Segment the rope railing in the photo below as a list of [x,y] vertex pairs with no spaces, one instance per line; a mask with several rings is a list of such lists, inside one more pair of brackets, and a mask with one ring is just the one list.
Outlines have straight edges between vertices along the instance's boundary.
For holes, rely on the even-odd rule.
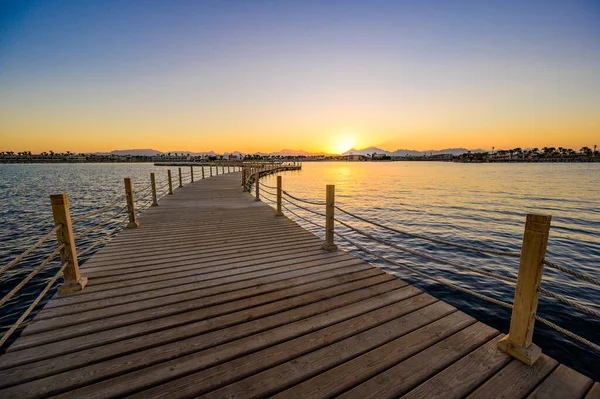
[[299,201],[303,203],[319,206],[324,206],[327,204],[323,202],[317,202],[317,201],[301,199],[297,197],[294,196],[288,192],[284,190],[282,190],[282,193],[287,196],[297,201]]
[[97,246],[109,240],[115,232],[116,233],[128,220],[128,218],[125,218],[114,228],[110,231],[103,237],[97,240],[84,250],[78,253],[77,256],[80,257],[84,256]]
[[277,195],[277,194],[265,189],[261,187],[261,192],[264,192],[268,194],[276,197]]
[[151,191],[142,196],[138,197],[135,198],[136,201],[141,201],[152,196],[152,192]]
[[[492,303],[506,308],[513,309],[513,304],[508,303],[471,290],[426,274],[388,258],[369,250],[365,247],[349,239],[338,233],[335,233],[338,237],[366,253],[379,259],[392,264],[398,266],[419,276],[436,282],[440,284],[468,294]],[[592,342],[585,338],[563,328],[538,315],[535,315],[535,319],[545,325],[571,338],[576,341],[585,345],[599,352],[600,352],[600,346]]]
[[560,265],[550,261],[544,259],[543,264],[553,269],[557,270],[588,282],[597,286],[600,286],[600,280],[588,275]]
[[45,259],[44,261],[33,270],[16,286],[0,300],[0,306],[4,305],[8,301],[28,282],[42,270],[47,264],[51,262],[54,257],[65,247],[65,244],[61,244],[49,255]]
[[136,194],[139,194],[149,190],[151,190],[151,184],[148,184],[148,185],[141,189],[136,189]]
[[121,208],[115,213],[111,215],[94,226],[79,234],[74,236],[75,240],[83,237],[87,235],[105,225],[122,213],[127,210],[127,205],[126,205]]
[[59,230],[63,225],[57,225],[43,236],[34,244],[7,264],[0,269],[0,274],[4,273],[7,270],[16,264],[23,259],[28,255],[38,248],[47,240]]
[[322,217],[326,217],[326,215],[322,213],[315,211],[311,209],[298,204],[294,202],[287,198],[283,197],[282,200],[285,201],[298,208],[311,213]]
[[536,314],[534,319],[545,325],[571,338],[576,341],[585,345],[591,348],[600,353],[600,346],[564,328],[559,326],[552,322]]
[[383,261],[387,262],[411,272],[424,278],[429,279],[438,283],[479,298],[503,307],[512,308],[512,304],[487,296],[457,285],[446,280],[431,276],[417,270],[411,267],[376,253],[370,250],[358,243],[336,232],[335,234],[343,240],[354,246],[360,250]]
[[581,311],[595,316],[600,318],[600,312],[596,310],[581,304],[576,301],[567,298],[562,295],[553,292],[546,289],[542,287],[538,287],[538,291],[543,294],[549,297],[553,298],[566,305],[577,309]]
[[54,285],[59,276],[63,273],[65,268],[69,265],[65,262],[50,281],[46,285],[45,287],[36,298],[19,318],[3,335],[0,339],[0,348],[8,339],[22,324],[25,319],[26,319]]
[[455,247],[477,252],[510,257],[520,257],[520,253],[516,252],[510,252],[491,250],[473,246],[461,244],[439,239],[427,237],[420,234],[412,233],[394,228],[372,220],[367,219],[345,210],[335,205],[335,209],[347,215],[362,221],[385,229],[394,232],[404,235],[436,243]]
[[390,241],[373,235],[362,230],[356,228],[344,222],[337,219],[333,219],[337,222],[349,229],[370,239],[383,244],[404,252],[420,257],[431,260],[438,263],[454,267],[462,270],[466,270],[512,284],[516,284],[517,280],[515,278],[503,276],[495,273],[463,265],[424,253],[412,250],[394,243]]
[[281,207],[291,214],[300,219],[304,221],[321,229],[324,229],[324,227],[314,222],[307,218],[302,216],[291,210],[284,205],[282,203]]
[[71,221],[74,224],[84,220],[101,213],[105,211],[115,207],[118,203],[125,199],[125,195],[121,195],[123,196],[120,196],[110,203],[94,211],[76,218]]
[[[525,247],[525,242],[535,240],[531,234],[545,234],[547,240],[550,218],[546,216],[528,215],[526,224],[522,252],[504,251],[465,244],[461,244],[420,234],[405,231],[359,216],[336,205],[333,198],[334,186],[328,186],[327,201],[323,203],[296,197],[283,190],[281,197],[264,188],[279,189],[260,183],[260,198],[268,200],[299,220],[325,230],[325,249],[332,250],[336,248],[332,238],[334,235],[361,251],[390,265],[401,268],[426,279],[508,309],[513,309],[513,319],[515,314],[513,304],[480,293],[443,278],[435,277],[388,257],[384,256],[349,238],[334,229],[335,222],[347,229],[370,240],[387,246],[393,249],[455,268],[492,278],[507,283],[527,292],[532,289],[561,303],[600,318],[600,311],[542,287],[528,276],[521,282],[521,275],[517,278],[511,277],[450,261],[422,251],[411,249],[387,239],[358,228],[346,221],[333,217],[333,209],[337,210],[346,215],[387,231],[447,246],[464,249],[475,252],[522,259],[520,268],[540,267],[542,264],[598,286],[600,281],[592,276],[565,267],[541,258],[535,261],[530,257],[538,251],[545,254],[545,245],[534,250]],[[536,314],[534,303],[522,303],[535,300],[537,305],[537,295],[526,294],[528,299],[516,295],[521,312],[532,310],[531,319],[516,322],[515,333],[518,338],[523,329],[533,329],[533,324],[526,326],[522,323],[531,323],[536,320],[548,327],[588,347],[600,352],[600,346]],[[313,215],[324,217],[327,222],[325,228],[309,218],[293,211],[285,204],[290,204]],[[524,361],[518,354],[521,349],[516,352],[510,347],[520,348],[521,343],[510,339],[510,333],[504,338],[511,344],[499,345],[500,349]],[[296,202],[325,206],[326,214],[319,213]],[[382,269],[395,273],[396,269],[383,265]],[[543,241],[536,241],[534,245],[541,246]],[[252,176],[248,176],[245,182],[251,182]],[[535,361],[535,357],[528,360],[529,364]],[[529,228],[530,218],[533,225]],[[266,194],[278,197],[274,199]],[[527,250],[530,256],[524,255]],[[278,187],[282,183],[278,179]],[[514,327],[511,322],[511,332]]]

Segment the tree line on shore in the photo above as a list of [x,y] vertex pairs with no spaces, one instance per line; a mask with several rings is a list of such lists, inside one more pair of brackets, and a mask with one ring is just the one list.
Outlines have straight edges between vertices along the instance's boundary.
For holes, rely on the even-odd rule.
[[524,162],[547,161],[567,161],[579,162],[594,161],[600,158],[596,145],[593,150],[589,147],[585,146],[576,151],[570,148],[560,147],[549,147],[525,149],[519,148],[494,150],[487,152],[469,152],[456,156],[449,154],[441,154],[433,156],[388,156],[384,154],[371,154],[364,156],[333,155],[329,156],[297,156],[249,154],[245,155],[192,155],[184,153],[173,153],[150,155],[124,155],[106,154],[74,153],[69,151],[56,153],[52,150],[34,154],[30,151],[15,152],[11,151],[0,151],[0,163],[30,163],[65,162],[69,163],[86,162],[179,162],[189,162],[228,160],[323,160],[383,161],[396,160],[430,160],[468,162]]

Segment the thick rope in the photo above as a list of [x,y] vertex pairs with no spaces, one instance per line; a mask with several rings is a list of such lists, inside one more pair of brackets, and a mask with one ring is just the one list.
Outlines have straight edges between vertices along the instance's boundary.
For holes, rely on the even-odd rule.
[[333,206],[339,211],[357,219],[394,232],[415,238],[426,240],[432,242],[456,247],[473,251],[496,255],[511,257],[520,257],[520,253],[514,252],[507,252],[484,249],[477,247],[461,244],[459,244],[443,240],[428,237],[421,235],[400,230],[362,217],[347,211],[337,206]]
[[145,196],[138,197],[133,200],[137,201],[141,201],[145,199],[150,197],[152,194],[152,192],[149,192],[144,195]]
[[20,255],[15,258],[10,262],[6,265],[0,268],[0,274],[1,274],[16,264],[25,257],[36,249],[61,228],[63,224],[59,224],[47,233]]
[[[380,259],[398,266],[420,276],[437,282],[460,291],[477,297],[500,306],[512,309],[514,305],[478,293],[470,290],[428,275],[412,268],[377,254],[367,249],[361,245],[350,240],[336,232],[335,234],[360,250]],[[535,319],[545,325],[599,352],[600,352],[600,346],[584,338],[561,327],[540,316],[536,315]]]
[[535,319],[545,325],[571,338],[576,341],[588,346],[600,353],[600,346],[580,336],[557,325],[546,319],[536,315]]
[[538,291],[543,294],[547,296],[551,297],[566,305],[573,307],[581,311],[586,313],[591,314],[599,318],[600,318],[600,312],[596,310],[569,299],[559,294],[547,290],[542,287],[538,287]]
[[313,205],[322,206],[326,206],[326,203],[324,202],[318,202],[301,199],[292,195],[286,191],[284,190],[282,190],[283,193],[293,199],[301,202]]
[[512,308],[512,304],[501,301],[473,291],[469,289],[458,286],[448,281],[439,278],[433,277],[393,260],[387,258],[374,252],[336,232],[333,233],[360,250],[384,261],[400,267],[420,276],[434,281],[438,283],[468,294],[472,295],[492,303],[508,308]]
[[574,270],[572,269],[561,266],[553,262],[544,259],[543,263],[547,266],[554,269],[561,271],[574,277],[576,277],[591,283],[595,285],[600,286],[600,280],[593,277]]
[[277,195],[277,194],[272,192],[268,190],[265,190],[262,185],[259,191],[261,192],[265,192],[271,195],[276,197]]
[[135,194],[139,194],[151,189],[151,184],[148,184],[148,185],[141,189],[135,191]]
[[105,225],[115,218],[120,214],[127,209],[127,205],[123,206],[125,207],[120,208],[117,212],[113,214],[109,217],[105,219],[98,224],[79,234],[75,236],[74,235],[74,239],[78,239],[83,237],[96,230]]
[[281,204],[282,208],[284,209],[296,217],[304,221],[321,229],[325,229],[325,227],[318,224],[296,213],[288,208],[283,204]]
[[65,262],[52,279],[48,283],[42,291],[30,305],[17,321],[13,325],[10,329],[6,331],[0,340],[0,348],[7,340],[19,327],[27,317],[35,308],[51,288],[69,263]]
[[128,217],[124,219],[117,225],[117,226],[103,237],[100,239],[96,241],[87,248],[81,252],[76,255],[79,257],[81,257],[88,253],[94,248],[99,245],[109,240],[114,233],[120,228],[121,228],[124,223],[128,221]]
[[122,195],[116,199],[111,203],[99,209],[85,215],[72,219],[72,224],[79,222],[88,218],[94,216],[107,210],[114,207],[117,203],[125,199],[125,195]]
[[28,282],[36,275],[38,274],[40,270],[44,268],[65,246],[64,242],[56,248],[45,260],[26,277],[14,288],[0,300],[0,306],[4,305],[10,299]]
[[282,200],[285,201],[298,208],[314,214],[324,218],[326,218],[326,215],[319,212],[313,210],[309,208],[299,205],[289,199],[282,196]]
[[394,243],[388,240],[383,239],[356,228],[344,222],[337,219],[334,220],[353,231],[369,238],[373,240],[410,254],[431,260],[436,262],[472,272],[490,277],[513,284],[516,284],[517,280],[514,278],[508,277],[467,266],[462,265],[420,252],[411,250]]

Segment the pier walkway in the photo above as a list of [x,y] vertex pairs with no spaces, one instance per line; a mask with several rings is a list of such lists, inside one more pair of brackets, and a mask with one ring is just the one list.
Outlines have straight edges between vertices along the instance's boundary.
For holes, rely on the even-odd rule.
[[531,368],[496,348],[500,332],[369,264],[340,250],[329,252],[322,249],[323,241],[284,216],[276,217],[273,209],[242,190],[240,172],[200,180],[178,189],[142,214],[138,228],[124,230],[80,268],[89,282],[83,291],[53,298],[0,359],[0,398],[19,398],[55,396],[80,398],[133,397],[239,397],[317,398],[339,396],[347,398],[383,398],[405,396],[411,398],[521,398],[600,398],[600,388],[586,377],[544,355]]

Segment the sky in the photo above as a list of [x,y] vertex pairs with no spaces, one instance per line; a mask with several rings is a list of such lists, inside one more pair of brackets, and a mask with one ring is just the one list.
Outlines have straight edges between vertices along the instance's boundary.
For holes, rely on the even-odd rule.
[[562,146],[576,149],[600,143],[600,1],[351,1],[304,0],[92,1],[0,1],[0,151],[94,152],[147,147],[163,151],[269,152],[287,149],[337,153],[350,149],[376,146],[392,151],[397,149],[492,148]]

